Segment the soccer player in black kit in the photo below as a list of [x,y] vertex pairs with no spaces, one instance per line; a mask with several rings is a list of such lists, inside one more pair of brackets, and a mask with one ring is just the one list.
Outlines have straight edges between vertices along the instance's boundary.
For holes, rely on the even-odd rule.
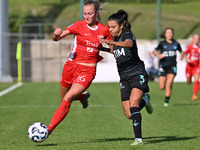
[[104,39],[100,42],[108,44],[110,48],[110,52],[113,53],[116,60],[118,70],[120,78],[120,83],[121,99],[124,113],[128,119],[132,119],[133,123],[133,127],[135,136],[135,141],[130,145],[143,145],[142,137],[141,128],[141,123],[142,117],[140,111],[146,105],[146,109],[149,114],[153,113],[153,108],[150,102],[150,98],[149,94],[144,94],[149,92],[148,81],[148,75],[145,69],[144,62],[140,60],[138,55],[138,51],[135,38],[131,31],[131,27],[128,21],[128,16],[126,12],[120,9],[118,12],[111,15],[108,19],[108,26],[111,34],[113,38],[111,41]]
[[172,90],[172,85],[175,77],[177,73],[177,69],[176,64],[177,64],[176,57],[176,51],[179,51],[181,54],[180,60],[181,59],[182,61],[183,55],[182,49],[179,43],[175,40],[173,38],[174,31],[173,28],[169,27],[167,27],[164,31],[164,33],[160,36],[164,38],[164,40],[160,42],[153,52],[153,54],[157,56],[159,60],[159,70],[158,74],[159,78],[159,88],[162,90],[166,89],[165,90],[165,98],[164,107],[168,107],[171,94]]

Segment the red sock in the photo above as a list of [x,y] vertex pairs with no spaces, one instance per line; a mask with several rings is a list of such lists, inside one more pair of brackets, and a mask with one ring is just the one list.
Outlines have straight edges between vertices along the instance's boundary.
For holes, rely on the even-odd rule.
[[193,95],[196,95],[197,96],[199,88],[199,81],[195,81],[193,87]]
[[75,100],[80,100],[81,101],[85,100],[85,94],[81,94],[81,95],[75,98]]
[[54,114],[52,118],[51,122],[48,127],[48,128],[50,132],[51,133],[58,124],[64,119],[67,114],[68,114],[71,103],[64,100],[63,100],[61,104]]

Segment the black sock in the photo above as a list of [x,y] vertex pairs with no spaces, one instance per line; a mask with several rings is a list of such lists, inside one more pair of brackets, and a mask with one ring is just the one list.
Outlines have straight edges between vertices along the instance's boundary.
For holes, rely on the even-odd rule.
[[146,103],[144,99],[142,99],[142,101],[140,103],[139,107],[139,111],[143,109],[144,106],[146,106]]
[[142,138],[141,127],[141,122],[142,118],[141,114],[139,110],[139,107],[132,107],[130,108],[131,114],[131,115],[133,123],[133,127],[135,135],[135,138]]
[[170,97],[165,96],[165,103],[169,103]]

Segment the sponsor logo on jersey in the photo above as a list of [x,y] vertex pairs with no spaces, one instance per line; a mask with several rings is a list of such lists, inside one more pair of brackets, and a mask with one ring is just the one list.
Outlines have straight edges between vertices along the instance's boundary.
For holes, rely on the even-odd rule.
[[163,51],[163,55],[166,57],[171,57],[176,56],[176,51],[165,51],[164,53]]
[[113,54],[115,58],[117,58],[121,56],[125,56],[125,53],[124,48],[121,48],[121,50],[119,49],[113,51]]
[[85,40],[87,46],[90,46],[98,48],[99,47],[99,43],[92,43],[91,41],[87,40]]
[[188,73],[186,73],[186,77],[190,77],[190,74]]
[[126,87],[121,84],[123,83],[120,83],[120,89],[122,89]]
[[159,70],[159,72],[164,72],[163,68],[160,67]]
[[94,50],[94,48],[88,47],[87,48],[87,52],[93,52]]
[[135,127],[140,124],[138,123],[134,123],[133,124]]

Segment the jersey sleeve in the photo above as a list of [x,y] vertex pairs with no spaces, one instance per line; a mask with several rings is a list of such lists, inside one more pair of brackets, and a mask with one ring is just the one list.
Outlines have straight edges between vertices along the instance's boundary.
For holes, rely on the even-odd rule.
[[157,51],[161,50],[162,49],[162,45],[160,41],[159,43],[155,49]]
[[126,39],[130,39],[134,41],[135,39],[135,37],[129,32],[127,32],[123,34],[123,38],[124,42]]
[[69,30],[70,34],[78,34],[79,33],[80,23],[79,21],[76,22],[67,27],[65,30]]
[[182,52],[182,49],[180,44],[178,42],[177,49],[179,52]]
[[189,44],[184,52],[186,54],[190,53],[190,46]]
[[105,34],[105,38],[108,40],[112,40],[113,39],[112,35],[111,35],[109,30],[107,26],[106,28]]

